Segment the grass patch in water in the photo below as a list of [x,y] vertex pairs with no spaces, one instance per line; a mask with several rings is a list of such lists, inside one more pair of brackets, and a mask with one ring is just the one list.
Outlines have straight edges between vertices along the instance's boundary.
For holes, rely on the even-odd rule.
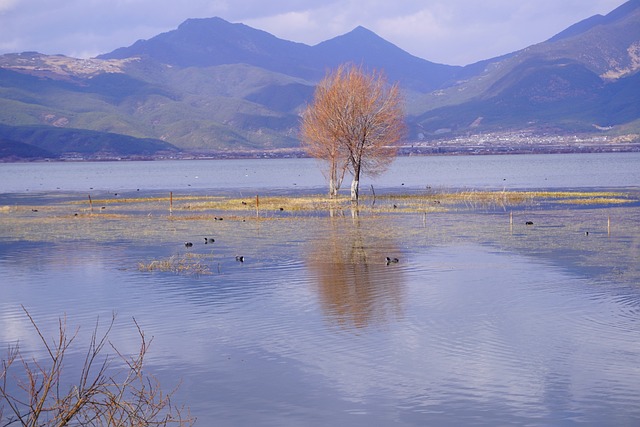
[[334,199],[321,195],[287,196],[262,196],[247,198],[221,198],[217,197],[212,200],[196,200],[196,203],[192,203],[188,205],[188,209],[199,210],[246,211],[247,212],[266,211],[318,211],[345,207],[350,205],[350,200],[345,197],[341,197]]
[[174,255],[166,259],[152,261],[147,263],[141,262],[138,263],[138,270],[144,272],[168,272],[177,274],[192,275],[206,275],[211,274],[210,267],[202,262],[201,259],[205,256],[188,253],[180,256]]
[[628,203],[632,203],[634,200],[616,197],[592,197],[590,198],[576,199],[558,200],[557,203],[564,204],[589,205],[616,205]]
[[[387,248],[419,246],[457,242],[480,242],[538,254],[574,254],[574,264],[623,271],[625,281],[640,278],[636,261],[639,245],[637,226],[640,213],[640,198],[638,188],[614,191],[428,191],[376,195],[364,194],[358,206],[359,216],[352,217],[352,203],[346,195],[333,200],[324,195],[260,196],[258,213],[254,197],[206,196],[174,196],[184,208],[175,207],[170,214],[168,200],[158,203],[156,198],[131,198],[125,203],[108,205],[104,210],[94,201],[92,213],[88,201],[79,195],[74,201],[56,199],[55,194],[43,201],[21,204],[3,205],[0,209],[0,236],[6,242],[49,242],[86,241],[101,245],[113,242],[117,245],[124,241],[181,251],[185,241],[193,241],[195,253],[203,250],[230,259],[238,252],[251,258],[267,257],[269,250],[259,249],[261,244],[302,245],[318,239],[312,232],[317,228],[324,234],[327,223],[343,223],[347,230],[360,228],[385,243],[391,235],[398,243],[382,244]],[[181,256],[156,255],[159,259],[138,263],[141,271],[158,271],[186,275],[209,274],[216,264],[209,259]],[[215,237],[216,244],[205,247],[201,237]],[[132,260],[134,269],[139,260]],[[531,220],[532,226],[524,225]]]
[[405,193],[373,195],[365,193],[356,207],[345,194],[334,199],[321,195],[267,196],[249,197],[208,196],[175,196],[173,201],[180,200],[180,207],[169,208],[169,198],[148,197],[128,198],[121,204],[114,203],[102,209],[104,200],[94,201],[92,211],[87,200],[81,200],[7,206],[0,208],[0,235],[7,237],[13,236],[27,240],[41,240],[45,237],[68,240],[74,238],[106,241],[138,236],[148,239],[169,239],[176,231],[198,226],[207,231],[215,223],[218,230],[229,222],[289,221],[302,217],[351,216],[355,208],[362,215],[426,214],[435,213],[506,211],[512,209],[523,210],[544,208],[552,210],[563,209],[569,206],[593,206],[600,208],[637,205],[640,201],[637,192],[633,190],[612,192],[588,191],[431,191],[419,193]]
[[[585,205],[630,203],[638,200],[623,192],[555,191],[483,191],[479,190],[451,191],[444,190],[421,193],[383,194],[376,196],[368,194],[362,195],[357,206],[360,212],[422,212],[443,211],[462,208],[471,209],[488,209],[532,205],[545,202],[551,203]],[[152,197],[100,199],[93,200],[93,214],[108,206],[108,210],[125,209],[132,211],[143,210],[159,212],[209,211],[236,212],[241,216],[271,212],[285,212],[289,213],[304,212],[325,212],[335,210],[349,210],[354,206],[348,196],[343,195],[333,198],[323,195],[270,196],[244,197],[207,196],[192,196],[178,195],[171,197]],[[90,206],[87,200],[70,202],[72,206],[85,205],[85,211]],[[209,215],[204,214],[181,219],[207,220]],[[0,213],[10,213],[10,209],[3,209]]]

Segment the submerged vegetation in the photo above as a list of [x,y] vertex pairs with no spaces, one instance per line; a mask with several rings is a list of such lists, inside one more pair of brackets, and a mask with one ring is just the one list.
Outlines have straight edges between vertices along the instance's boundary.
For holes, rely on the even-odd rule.
[[[110,242],[127,243],[142,250],[136,254],[124,255],[123,269],[196,276],[230,271],[240,266],[239,257],[252,267],[261,262],[267,267],[284,261],[270,258],[270,245],[287,245],[302,250],[338,228],[363,230],[370,240],[368,251],[377,253],[366,262],[384,264],[384,257],[415,246],[475,242],[554,257],[561,253],[578,265],[599,266],[603,272],[625,271],[626,279],[640,278],[636,260],[640,245],[637,225],[640,220],[640,195],[636,189],[612,191],[443,191],[429,189],[418,192],[363,194],[358,204],[353,204],[348,196],[333,198],[323,195],[258,195],[237,197],[228,195],[168,195],[163,197],[138,194],[134,197],[120,195],[89,200],[86,195],[59,195],[8,206],[0,206],[0,237],[9,242],[78,242],[88,248]],[[393,244],[373,250],[393,237]],[[60,252],[61,262],[71,262]],[[193,247],[186,247],[184,242],[193,242]]]
[[[356,206],[359,211],[371,212],[384,211],[391,206],[401,207],[406,211],[422,212],[427,208],[431,210],[459,210],[483,206],[510,207],[519,207],[528,205],[557,203],[578,205],[609,204],[622,204],[638,202],[638,195],[619,191],[482,191],[474,190],[443,192],[430,190],[423,192],[377,195],[373,194],[361,196],[360,201]],[[248,212],[321,212],[333,209],[352,209],[354,205],[350,198],[344,195],[333,198],[323,195],[267,196],[238,197],[208,196],[194,196],[150,197],[99,199],[92,202],[96,206],[105,205],[110,207],[117,205],[124,209],[128,206],[169,210],[173,213],[188,211],[231,211],[241,215]],[[80,206],[85,205],[84,212],[86,212],[86,201],[78,201],[71,204]]]
[[151,272],[157,271],[160,272],[169,272],[178,274],[195,275],[202,275],[211,274],[211,270],[209,266],[202,261],[202,257],[192,253],[188,253],[184,255],[174,255],[168,258],[159,260],[154,260],[147,263],[143,262],[138,262],[138,271]]
[[120,228],[128,233],[154,235],[154,226],[159,227],[161,219],[173,223],[189,221],[256,221],[288,219],[298,217],[349,216],[356,212],[360,215],[389,215],[395,213],[409,214],[442,213],[486,212],[516,210],[563,209],[574,207],[603,207],[640,205],[640,195],[635,191],[482,191],[473,190],[459,191],[435,191],[429,190],[420,192],[394,193],[376,195],[373,191],[369,194],[361,196],[359,204],[353,203],[348,196],[332,198],[325,195],[298,195],[292,196],[274,195],[243,197],[198,195],[117,197],[95,199],[71,196],[65,200],[52,200],[42,204],[28,204],[9,206],[0,206],[1,230],[4,236],[11,236],[43,227],[58,231],[62,239],[67,233],[75,238],[96,236],[97,231],[89,231],[101,222],[110,226],[108,231],[115,236]]

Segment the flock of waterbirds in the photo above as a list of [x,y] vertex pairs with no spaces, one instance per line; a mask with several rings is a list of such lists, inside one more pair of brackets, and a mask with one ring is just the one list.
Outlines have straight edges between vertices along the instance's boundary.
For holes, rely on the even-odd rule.
[[[211,244],[215,242],[215,238],[209,237],[204,237],[204,244]],[[235,260],[239,262],[243,262],[245,261],[245,257],[241,255],[235,255]],[[186,248],[191,248],[194,246],[193,242],[187,241],[183,243]]]
[[[387,255],[386,260],[386,265],[394,264],[399,263],[399,259],[396,257],[388,257]],[[204,237],[204,244],[211,244],[215,242],[215,238],[209,237]],[[235,260],[239,262],[244,262],[246,258],[242,255],[236,255]],[[183,243],[186,248],[191,248],[194,246],[193,242],[187,241]]]

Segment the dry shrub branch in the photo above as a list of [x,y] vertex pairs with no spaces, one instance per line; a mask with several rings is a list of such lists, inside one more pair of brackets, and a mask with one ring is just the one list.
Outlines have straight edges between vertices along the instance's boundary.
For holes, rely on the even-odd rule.
[[[64,362],[77,336],[79,328],[70,334],[64,317],[59,320],[56,338],[46,340],[42,331],[28,311],[22,307],[45,350],[44,361],[25,356],[17,344],[9,348],[7,358],[3,360],[0,369],[0,426],[83,426],[192,426],[195,420],[184,407],[174,405],[171,400],[176,388],[165,394],[157,379],[144,371],[144,360],[150,344],[138,324],[134,320],[140,339],[140,348],[138,353],[131,356],[119,352],[108,339],[115,321],[114,315],[105,332],[100,334],[97,321],[77,381],[62,376],[68,373]],[[107,345],[114,350],[116,356],[105,354]],[[123,367],[115,369],[115,361],[120,361]]]

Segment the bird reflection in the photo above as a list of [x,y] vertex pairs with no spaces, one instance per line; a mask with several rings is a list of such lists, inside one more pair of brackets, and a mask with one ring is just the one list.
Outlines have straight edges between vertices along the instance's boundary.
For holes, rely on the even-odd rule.
[[371,325],[389,322],[402,316],[404,297],[404,288],[403,271],[399,268],[391,268],[386,260],[386,254],[399,252],[398,246],[389,236],[393,233],[384,233],[384,229],[376,223],[361,227],[362,219],[332,218],[327,229],[322,230],[315,239],[309,239],[309,247],[306,253],[306,262],[315,279],[321,306],[328,319],[346,328],[363,328]]

